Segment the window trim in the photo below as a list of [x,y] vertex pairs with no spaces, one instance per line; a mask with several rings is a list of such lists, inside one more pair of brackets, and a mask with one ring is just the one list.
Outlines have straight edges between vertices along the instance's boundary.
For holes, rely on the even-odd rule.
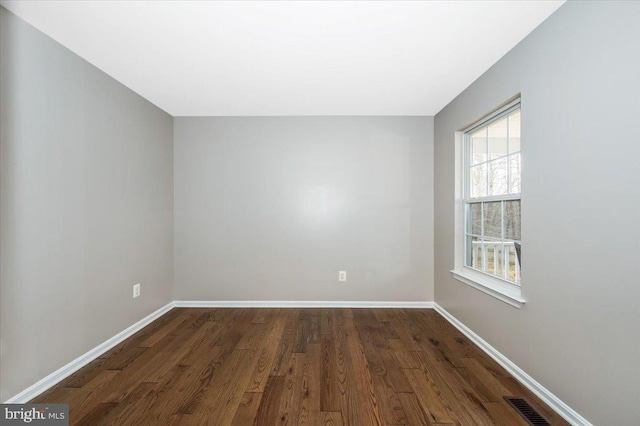
[[[454,268],[450,271],[455,279],[516,308],[521,308],[526,301],[522,296],[522,286],[483,272],[465,265],[466,253],[466,229],[465,225],[466,215],[465,210],[470,198],[467,193],[466,179],[469,168],[466,144],[467,144],[467,135],[480,128],[500,119],[511,110],[517,107],[521,107],[521,99],[519,94],[482,118],[455,133],[455,240],[454,249],[455,255]],[[522,192],[518,195],[509,194],[504,196],[496,196],[496,201],[511,198],[522,200]],[[492,197],[483,197],[477,201],[489,202]]]

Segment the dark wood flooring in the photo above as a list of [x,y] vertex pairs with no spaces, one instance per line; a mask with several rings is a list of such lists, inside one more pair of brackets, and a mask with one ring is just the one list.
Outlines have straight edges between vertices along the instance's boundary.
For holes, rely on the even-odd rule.
[[70,403],[70,423],[74,425],[285,425],[527,425],[503,399],[506,395],[526,398],[553,426],[568,424],[432,309],[201,309],[174,309],[31,402]]

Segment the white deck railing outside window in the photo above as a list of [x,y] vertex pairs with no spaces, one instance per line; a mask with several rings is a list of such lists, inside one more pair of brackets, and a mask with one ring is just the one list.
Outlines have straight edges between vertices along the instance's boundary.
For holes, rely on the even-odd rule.
[[[520,267],[515,248],[514,242],[488,241],[472,241],[472,267],[499,277],[509,281],[520,282]],[[511,265],[514,265],[514,271],[515,277],[510,277]],[[491,262],[489,258],[489,254],[494,255]],[[511,255],[513,255],[513,262],[511,262]],[[477,265],[480,259],[481,265]]]

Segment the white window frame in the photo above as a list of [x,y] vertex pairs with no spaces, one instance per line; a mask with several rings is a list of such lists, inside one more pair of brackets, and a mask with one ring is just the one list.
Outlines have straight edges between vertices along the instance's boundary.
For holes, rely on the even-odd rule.
[[455,133],[455,155],[456,159],[455,176],[455,256],[454,269],[450,271],[455,279],[498,299],[516,308],[521,308],[525,302],[522,296],[521,285],[508,281],[465,265],[466,254],[466,224],[467,216],[465,211],[467,203],[471,201],[480,201],[522,199],[522,193],[518,195],[509,195],[494,197],[483,197],[477,200],[469,198],[468,189],[469,172],[468,136],[473,130],[483,127],[503,117],[521,107],[521,98],[517,96],[476,122]]

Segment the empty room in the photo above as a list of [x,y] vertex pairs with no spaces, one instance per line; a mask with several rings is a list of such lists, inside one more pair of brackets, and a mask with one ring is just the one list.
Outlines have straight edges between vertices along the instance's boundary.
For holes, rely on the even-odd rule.
[[0,1],[0,424],[12,425],[451,425],[637,425],[640,417],[640,101],[640,1]]

